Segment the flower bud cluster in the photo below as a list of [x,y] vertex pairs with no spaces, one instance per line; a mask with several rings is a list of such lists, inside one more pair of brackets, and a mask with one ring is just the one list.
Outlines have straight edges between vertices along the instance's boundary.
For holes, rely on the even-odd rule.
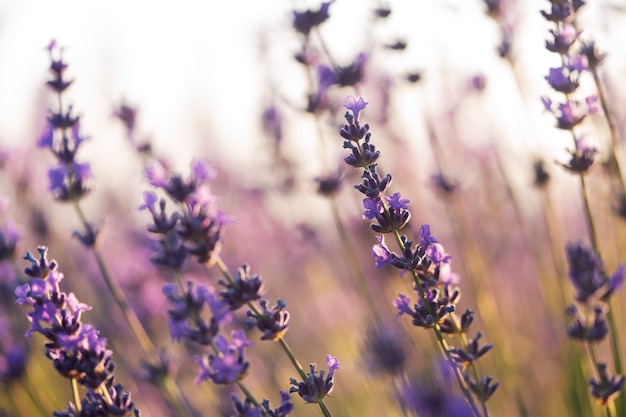
[[551,8],[549,12],[541,11],[544,17],[555,24],[555,29],[550,31],[551,37],[546,43],[546,49],[559,55],[562,62],[561,66],[550,68],[546,80],[553,89],[565,96],[565,101],[554,104],[549,97],[543,97],[542,101],[545,109],[553,114],[556,119],[558,128],[571,131],[575,139],[575,148],[567,151],[571,154],[570,162],[560,164],[568,170],[575,173],[586,173],[593,163],[597,149],[586,137],[577,134],[573,131],[589,115],[601,112],[597,104],[598,95],[590,95],[581,100],[575,96],[580,86],[581,78],[585,72],[598,65],[603,58],[592,43],[585,43],[578,41],[581,33],[574,25],[577,10],[585,3],[579,0],[550,0]]
[[112,351],[107,349],[107,342],[93,325],[82,322],[82,314],[92,308],[79,301],[73,293],[62,292],[59,287],[63,277],[55,260],[47,261],[47,247],[38,247],[39,260],[29,252],[24,257],[32,264],[23,271],[34,280],[30,283],[18,286],[15,291],[17,304],[29,304],[33,309],[27,315],[31,325],[25,336],[30,337],[36,332],[42,334],[47,340],[45,344],[47,358],[51,359],[55,369],[66,378],[73,380],[87,389],[87,393],[80,404],[69,404],[67,411],[54,413],[58,417],[107,415],[124,416],[139,415],[130,397],[121,384],[116,383],[114,373],[115,365],[112,359]]
[[65,72],[68,66],[63,59],[63,49],[58,48],[55,41],[52,41],[47,48],[50,54],[52,79],[47,82],[47,86],[57,95],[59,106],[58,111],[51,110],[44,130],[38,141],[38,147],[50,149],[59,163],[48,170],[49,188],[55,199],[59,201],[76,201],[87,195],[90,191],[89,181],[93,178],[89,163],[78,162],[75,157],[81,145],[88,138],[80,133],[80,117],[73,114],[73,107],[70,105],[65,108],[62,101],[62,96],[66,89],[71,85],[73,81],[65,79]]
[[[459,324],[455,315],[456,305],[460,297],[460,290],[454,286],[459,276],[451,271],[451,257],[435,237],[431,235],[430,226],[426,224],[421,226],[419,230],[420,241],[417,245],[405,235],[400,233],[408,225],[411,215],[408,206],[409,200],[402,197],[400,193],[389,195],[388,189],[392,182],[392,175],[379,173],[377,161],[381,155],[371,142],[371,135],[368,124],[361,126],[358,116],[368,103],[361,97],[347,97],[344,105],[347,109],[345,117],[347,122],[341,130],[340,135],[345,139],[343,147],[350,150],[350,154],[344,158],[346,164],[363,170],[361,183],[354,186],[359,191],[365,195],[363,218],[371,221],[370,228],[381,235],[376,237],[378,243],[373,246],[372,251],[376,265],[379,269],[388,264],[400,269],[402,274],[410,272],[414,279],[414,289],[418,296],[418,300],[415,304],[407,295],[402,294],[393,302],[398,311],[398,316],[407,315],[412,318],[413,326],[434,329],[437,333],[449,334],[461,334],[467,332],[474,319],[474,312],[469,308],[463,313]],[[464,347],[460,348],[448,347],[446,353],[448,359],[462,367],[463,371],[491,349],[492,345],[479,346],[480,333]],[[469,373],[464,373],[467,386],[480,401],[486,401],[495,391],[499,385],[491,379],[477,382]],[[391,251],[385,241],[385,235],[392,235],[401,248],[399,252]]]
[[[602,262],[597,254],[592,250],[576,242],[567,246],[566,251],[570,280],[575,290],[575,299],[579,305],[569,305],[567,312],[573,322],[567,327],[567,333],[569,337],[580,342],[591,344],[596,344],[606,339],[610,328],[606,315],[609,308],[608,301],[615,292],[623,287],[625,277],[623,264],[618,267],[613,275],[609,277],[604,271]],[[626,379],[624,375],[617,375],[609,377],[606,364],[598,363],[599,378],[590,380],[592,395],[603,405],[620,393]]]
[[[179,342],[185,340],[204,346],[211,346],[214,352],[193,357],[199,367],[199,373],[195,380],[196,384],[209,380],[218,385],[228,385],[240,382],[249,373],[250,363],[245,357],[245,349],[253,344],[241,329],[231,331],[231,343],[220,332],[230,320],[233,312],[245,305],[261,298],[263,282],[259,275],[252,275],[248,265],[243,265],[232,280],[219,280],[224,289],[218,293],[213,288],[188,282],[187,289],[183,291],[175,284],[165,284],[163,291],[172,307],[168,310],[168,323],[172,339]],[[180,211],[169,215],[165,212],[166,204],[165,198],[158,201],[155,192],[144,192],[144,203],[140,208],[151,213],[154,222],[147,227],[150,232],[160,236],[159,249],[152,257],[152,263],[180,272],[188,256],[196,257],[200,263],[206,263],[219,253],[219,242],[222,227],[232,221],[216,207],[216,197],[210,194],[206,182],[215,176],[209,166],[201,161],[193,161],[191,177],[184,179],[177,174],[171,174],[161,165],[154,165],[148,168],[148,176],[152,185],[161,189],[180,207]],[[263,332],[262,339],[278,340],[286,331],[289,315],[284,309],[285,305],[280,301],[271,313],[267,308],[260,314],[248,312],[249,321]],[[234,396],[233,400],[237,415],[266,415],[285,416],[294,408],[287,393],[287,398],[281,395],[282,400],[281,407],[271,411],[267,400],[258,408],[247,399],[243,404]],[[261,305],[266,307],[268,300],[261,300]]]
[[152,261],[155,265],[178,271],[182,268],[188,257],[195,257],[199,263],[206,263],[211,261],[214,255],[219,254],[222,228],[233,221],[216,207],[216,197],[211,194],[208,184],[216,175],[210,164],[195,159],[191,165],[191,174],[186,180],[178,174],[172,173],[161,163],[157,162],[147,168],[146,173],[151,185],[164,191],[177,206],[177,210],[169,216],[166,212],[166,199],[159,199],[153,191],[144,192],[144,203],[139,210],[149,210],[154,222],[148,225],[148,230],[158,236],[159,247],[152,257]]

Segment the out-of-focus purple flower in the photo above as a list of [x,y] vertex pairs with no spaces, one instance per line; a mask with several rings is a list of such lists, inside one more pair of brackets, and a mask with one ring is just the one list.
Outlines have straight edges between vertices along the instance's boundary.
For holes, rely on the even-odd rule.
[[580,50],[580,55],[586,56],[588,66],[590,69],[594,69],[598,67],[606,58],[606,54],[599,51],[594,41],[584,42],[583,43]]
[[374,17],[381,19],[387,18],[391,13],[391,9],[389,7],[385,6],[380,6],[374,9]]
[[486,81],[487,83],[486,77],[482,74],[477,74],[472,77],[470,81],[470,84],[473,89],[479,91],[483,91],[486,87]]
[[401,394],[403,403],[416,415],[422,417],[473,417],[474,414],[464,399],[457,397],[449,387],[437,381],[434,384],[431,380],[428,383],[412,380],[404,384]]
[[407,295],[400,293],[398,297],[393,301],[393,305],[398,311],[397,316],[401,316],[405,314],[412,315],[413,311],[412,307],[413,303]]
[[89,163],[79,163],[75,162],[68,164],[60,164],[49,169],[48,173],[49,183],[49,188],[56,200],[65,202],[81,198],[87,195],[91,190],[87,183],[93,176]]
[[576,300],[582,303],[586,303],[595,293],[605,285],[606,281],[602,274],[602,262],[595,252],[579,243],[567,244],[566,251],[570,279],[576,291]]
[[534,181],[533,182],[534,185],[540,188],[547,184],[550,178],[550,174],[546,171],[545,166],[545,162],[541,159],[537,159],[533,164]]
[[570,338],[583,342],[597,343],[605,339],[609,332],[609,328],[605,316],[605,308],[596,305],[593,309],[593,321],[591,315],[585,315],[584,317],[580,315],[576,306],[572,305],[567,308],[568,315],[572,317],[573,321],[566,329],[566,332]]
[[281,142],[282,138],[282,119],[281,115],[278,110],[275,106],[269,106],[262,114],[262,124],[264,131],[273,137],[276,143]]
[[332,392],[334,385],[334,375],[336,370],[341,369],[338,359],[329,354],[326,357],[328,368],[328,376],[324,370],[318,372],[316,369],[317,365],[313,363],[309,365],[309,370],[305,381],[299,382],[292,377],[289,384],[294,385],[290,388],[290,392],[297,392],[307,403],[317,403]]
[[315,182],[319,185],[318,186],[317,190],[320,195],[327,196],[331,196],[335,194],[339,191],[343,177],[343,172],[339,169],[324,175],[315,178]]
[[147,167],[145,171],[146,176],[150,184],[155,187],[160,188],[165,188],[167,185],[169,177],[167,168],[163,164],[159,162],[155,162]]
[[316,113],[319,111],[328,107],[328,92],[331,86],[336,83],[336,76],[334,71],[326,65],[317,65],[317,90],[309,95],[308,102],[306,110],[311,113]]
[[570,48],[578,38],[580,34],[572,24],[567,23],[562,25],[558,31],[552,30],[550,31],[554,39],[546,41],[546,49],[552,52],[559,53],[563,55],[567,54]]
[[366,340],[364,348],[364,355],[371,371],[378,372],[384,372],[390,375],[397,375],[402,373],[406,364],[407,356],[403,342],[404,339],[399,326],[394,322],[390,323],[377,323],[368,328]]
[[344,66],[340,66],[335,69],[336,84],[340,86],[355,86],[363,80],[365,73],[364,75],[365,66],[369,59],[368,55],[364,53],[360,53],[351,64]]
[[38,148],[45,148],[52,149],[54,141],[54,129],[50,124],[46,124],[42,133],[37,143]]
[[388,249],[384,241],[384,235],[380,235],[375,238],[379,241],[372,247],[372,251],[375,261],[376,268],[381,268],[385,265],[391,262],[391,253]]
[[[19,238],[20,238],[20,233],[17,226],[8,220],[0,227],[0,262],[13,259]],[[3,207],[4,208],[0,208],[0,216],[7,209]],[[3,204],[4,200],[0,199],[0,204]],[[4,280],[0,278],[0,282],[1,284]]]
[[542,16],[547,20],[555,23],[562,22],[571,22],[574,16],[574,9],[571,3],[568,1],[557,0],[559,1],[551,1],[551,7],[549,12],[541,11]]
[[553,110],[552,100],[543,96],[542,101],[546,110],[554,114],[554,115],[557,120],[557,127],[566,130],[571,130],[577,125],[581,123],[588,114],[598,112],[593,96],[592,96],[585,100],[585,106],[579,100],[569,100],[564,103],[558,104],[558,111]]
[[26,346],[16,344],[12,344],[0,353],[0,381],[7,383],[19,379],[25,374],[28,356]]
[[113,112],[113,116],[117,117],[124,125],[129,135],[131,135],[135,131],[138,109],[126,103],[127,102],[122,102]]
[[576,149],[571,151],[570,150],[571,158],[567,164],[561,164],[562,166],[570,171],[577,173],[584,173],[593,165],[597,151],[596,147],[584,135],[576,139]]
[[446,285],[450,286],[458,284],[460,281],[460,275],[452,271],[451,263],[446,262],[439,265],[439,280]]
[[432,261],[435,266],[439,267],[443,264],[449,264],[451,260],[451,255],[445,252],[443,245],[439,243],[435,242],[431,242],[425,251],[427,257]]
[[[163,292],[172,306],[168,311],[168,322],[172,339],[176,341],[187,339],[202,345],[210,345],[218,334],[219,326],[230,319],[229,306],[225,303],[219,300],[212,289],[204,286],[194,286],[193,282],[188,282],[188,289],[181,295],[178,288],[175,284],[164,284]],[[209,307],[210,317],[206,320],[203,315],[205,305]]]
[[571,94],[580,86],[579,78],[580,74],[571,66],[565,66],[561,67],[550,68],[549,73],[546,79],[552,88],[564,94]]
[[449,194],[456,190],[459,184],[459,182],[452,179],[446,176],[442,173],[438,173],[431,175],[430,179],[432,184],[439,190],[445,192],[443,193]]
[[329,6],[336,0],[330,0],[330,1],[322,3],[320,9],[315,11],[311,10],[307,10],[303,12],[294,11],[292,25],[295,30],[306,36],[308,36],[311,30],[321,24],[329,18]]
[[598,401],[601,406],[606,406],[610,399],[618,395],[624,386],[625,378],[623,375],[608,376],[607,367],[605,363],[599,363],[598,366],[599,375],[598,379],[590,379],[589,382],[592,390],[592,394]]
[[194,358],[200,367],[200,371],[195,381],[195,384],[211,379],[215,384],[222,385],[228,385],[240,381],[247,375],[251,363],[245,360],[244,349],[254,343],[247,340],[242,329],[231,332],[232,343],[229,344],[226,338],[221,335],[217,336],[214,343],[217,353]]

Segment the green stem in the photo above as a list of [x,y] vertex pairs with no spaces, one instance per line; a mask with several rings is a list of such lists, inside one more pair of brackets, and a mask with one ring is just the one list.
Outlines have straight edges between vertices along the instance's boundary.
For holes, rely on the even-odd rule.
[[[123,291],[117,282],[112,277],[101,253],[97,247],[93,246],[92,248],[99,269],[107,287],[121,311],[132,332],[149,363],[157,365],[160,361],[160,357],[149,336],[134,311],[131,307]],[[166,376],[158,384],[166,396],[170,401],[170,405],[174,408],[179,416],[192,416],[193,413],[189,405],[184,398],[182,393],[172,381],[165,381],[171,377]],[[76,212],[84,228],[88,229],[90,225],[77,199],[73,199],[73,204]]]
[[[304,381],[308,378],[301,365],[296,358],[293,352],[283,337],[282,337],[276,341],[285,353],[303,381]],[[234,280],[231,275],[228,268],[219,255],[216,255],[214,260],[215,264],[229,283],[234,283]],[[325,417],[333,417],[322,398],[317,403]],[[261,312],[255,304],[248,301],[247,305],[257,316],[261,316]]]

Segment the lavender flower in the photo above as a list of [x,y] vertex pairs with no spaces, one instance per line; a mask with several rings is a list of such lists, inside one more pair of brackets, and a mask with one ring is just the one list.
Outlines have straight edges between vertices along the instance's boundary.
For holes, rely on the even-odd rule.
[[260,298],[263,287],[263,282],[260,275],[251,275],[249,265],[245,264],[239,268],[233,282],[228,282],[220,279],[219,283],[226,288],[219,293],[220,298],[228,305],[231,310],[236,310],[248,303]]
[[569,171],[580,173],[584,173],[593,165],[595,156],[597,152],[596,147],[590,143],[590,141],[585,137],[580,137],[576,139],[576,146],[574,150],[570,150],[571,160],[566,164],[560,164]]
[[160,248],[154,253],[152,261],[159,266],[165,266],[175,270],[179,270],[188,256],[196,257],[199,263],[211,262],[214,256],[219,253],[222,230],[225,225],[232,223],[231,219],[218,209],[216,204],[217,198],[211,194],[208,184],[215,176],[215,171],[210,165],[202,161],[194,160],[191,164],[191,175],[185,180],[179,174],[171,174],[165,166],[159,163],[152,164],[146,171],[149,180],[152,185],[165,191],[175,203],[181,207],[180,211],[168,216],[165,211],[166,202],[160,199],[158,211],[156,208],[157,196],[151,192],[144,193],[144,202],[139,209],[149,211],[153,219],[153,224],[148,225],[148,230],[158,235]]
[[586,303],[591,297],[604,287],[607,281],[602,271],[603,266],[601,261],[596,253],[580,244],[567,244],[566,252],[569,269],[569,277],[576,291],[576,300],[582,303]]
[[268,308],[268,301],[264,299],[260,301],[260,303],[262,310],[260,313],[253,311],[247,311],[247,317],[246,324],[248,328],[257,327],[262,333],[261,340],[269,340],[276,341],[281,339],[288,329],[289,313],[285,310],[286,304],[282,299],[278,299],[276,305],[271,308]]
[[295,386],[290,388],[290,392],[297,392],[307,403],[317,403],[325,397],[331,394],[334,387],[334,374],[336,370],[341,369],[338,359],[328,354],[326,357],[328,368],[328,375],[324,370],[316,371],[317,365],[313,363],[309,365],[309,372],[305,381],[299,382],[291,377],[290,384]]
[[424,417],[474,417],[474,413],[463,399],[454,395],[448,387],[439,383],[412,380],[405,383],[401,395],[401,400],[406,404],[407,408],[413,412],[415,416]]
[[[372,221],[371,228],[378,233],[384,234],[388,233],[393,234],[400,247],[400,252],[396,253],[388,248],[383,235],[377,237],[377,243],[373,246],[372,251],[377,268],[389,264],[401,270],[401,275],[409,271],[414,280],[414,289],[418,296],[417,302],[413,303],[408,296],[402,294],[392,303],[398,311],[398,316],[407,315],[411,317],[413,326],[434,329],[447,360],[470,366],[491,349],[492,345],[478,346],[479,334],[462,348],[449,347],[446,343],[441,342],[441,333],[458,334],[467,332],[474,319],[473,311],[469,308],[463,313],[460,325],[454,312],[461,292],[452,285],[458,280],[458,275],[451,271],[451,257],[440,243],[431,233],[429,225],[422,225],[419,230],[420,243],[416,245],[405,235],[400,233],[410,220],[409,200],[402,197],[400,193],[385,195],[392,180],[391,174],[383,175],[379,173],[377,163],[368,161],[363,155],[366,145],[371,146],[371,135],[368,125],[360,126],[359,115],[368,103],[362,98],[347,97],[344,104],[348,111],[345,116],[346,123],[339,133],[345,140],[344,147],[352,152],[345,160],[348,165],[363,169],[362,182],[354,187],[367,197],[363,200],[364,209],[363,218]],[[457,373],[457,380],[464,388],[468,402],[473,403],[473,399],[467,390],[471,391],[477,399],[483,403],[487,401],[499,386],[490,376],[477,381],[466,372]]]
[[[138,413],[130,399],[130,394],[123,391],[122,385],[114,385],[114,364],[112,360],[112,351],[106,348],[106,339],[100,337],[99,331],[93,326],[82,322],[82,313],[92,308],[78,300],[74,294],[62,292],[59,285],[63,278],[63,274],[59,272],[57,262],[47,260],[47,247],[38,247],[39,260],[27,251],[25,259],[31,262],[31,266],[25,269],[25,273],[35,279],[29,284],[24,284],[16,288],[17,304],[29,304],[33,309],[27,316],[32,325],[25,335],[29,337],[36,332],[41,333],[46,339],[46,357],[51,359],[56,370],[68,379],[73,379],[87,388],[87,396],[82,402],[82,411],[78,414],[74,405],[70,404],[66,412],[54,414],[61,416],[82,415],[96,415],[94,410],[106,410],[107,414],[124,416]],[[101,393],[102,388],[108,391],[108,396]]]
[[592,389],[592,394],[598,401],[600,405],[607,405],[609,399],[617,396],[624,386],[625,378],[623,375],[609,377],[606,369],[607,368],[606,364],[601,363],[599,366],[599,379],[590,379],[589,383]]
[[266,398],[261,404],[261,407],[257,407],[247,398],[242,402],[238,399],[236,395],[232,394],[231,398],[233,401],[236,414],[230,417],[259,417],[263,416],[274,417],[285,417],[293,411],[294,407],[290,400],[291,398],[288,392],[280,391],[281,404],[276,409],[271,409],[269,402]]
[[293,20],[292,24],[295,30],[308,37],[311,30],[326,21],[329,17],[329,7],[336,0],[331,0],[322,4],[319,10],[307,10],[303,12],[293,12]]
[[254,344],[246,339],[245,333],[241,330],[231,332],[232,343],[229,343],[224,336],[218,335],[214,343],[217,353],[194,358],[200,366],[200,371],[195,381],[196,384],[211,379],[215,384],[222,385],[228,385],[240,381],[247,375],[250,366],[250,362],[246,361],[244,355],[244,349]]
[[567,308],[568,314],[572,317],[573,323],[568,326],[566,330],[567,333],[570,338],[583,342],[597,343],[605,339],[609,332],[609,328],[605,316],[606,312],[604,307],[596,306],[593,310],[593,320],[590,320],[590,317],[581,316],[576,306],[572,305]]
[[6,383],[20,379],[25,374],[28,357],[28,352],[26,346],[15,343],[8,343],[5,341],[0,345],[2,348],[0,351],[0,381]]
[[353,62],[346,66],[340,66],[335,69],[336,84],[340,86],[355,86],[363,80],[364,76],[364,68],[368,60],[368,55],[364,53],[360,53]]
[[402,373],[407,361],[407,354],[403,342],[403,336],[398,326],[394,323],[376,323],[368,328],[366,341],[363,350],[370,369],[375,372],[385,372],[391,375],[398,375]]
[[[230,317],[228,304],[218,299],[213,290],[205,286],[194,286],[192,282],[188,282],[188,290],[184,293],[179,295],[179,288],[174,284],[165,284],[162,290],[173,307],[168,310],[168,324],[170,328],[171,336],[174,341],[179,341],[187,339],[202,345],[208,345],[212,344],[219,331],[219,326],[227,321]],[[211,316],[207,319],[203,318],[204,306],[208,306]]]
[[465,369],[466,368],[493,348],[493,344],[487,344],[480,347],[478,340],[483,336],[479,331],[475,338],[471,339],[467,347],[468,348],[453,348],[449,350],[452,360],[457,363],[461,363]]
[[[87,138],[80,133],[79,117],[72,114],[73,109],[71,105],[66,110],[61,106],[57,112],[51,111],[47,119],[48,123],[37,143],[39,147],[49,149],[58,160],[58,165],[50,169],[48,173],[51,193],[56,200],[65,202],[70,201],[76,201],[87,195],[90,191],[89,183],[93,176],[88,163],[81,163],[76,161],[76,155],[81,145]],[[56,49],[56,42],[51,42],[49,48],[51,63],[50,69],[54,78],[48,81],[47,85],[57,94],[59,103],[61,103],[62,95],[72,82],[64,80],[64,73],[67,67],[62,57],[62,49],[58,53],[58,58],[54,57]]]

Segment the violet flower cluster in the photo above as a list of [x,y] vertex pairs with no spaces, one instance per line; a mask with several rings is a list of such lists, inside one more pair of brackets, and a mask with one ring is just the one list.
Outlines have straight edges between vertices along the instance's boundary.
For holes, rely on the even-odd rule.
[[[596,345],[600,342],[606,340],[610,328],[606,315],[609,308],[608,302],[613,294],[623,287],[625,277],[623,264],[618,267],[613,275],[609,277],[605,274],[602,262],[597,254],[592,250],[580,244],[569,244],[566,249],[570,280],[576,292],[575,299],[579,306],[573,304],[569,306],[567,311],[572,321],[567,328],[567,335],[574,340],[590,345]],[[606,363],[599,362],[596,367],[597,374],[596,378],[590,378],[591,394],[602,405],[606,405],[612,399],[618,396],[624,385],[625,379],[624,375],[609,376]]]
[[[361,97],[347,97],[344,105],[347,109],[345,116],[347,122],[339,133],[345,139],[343,147],[351,152],[344,159],[345,163],[362,171],[362,182],[354,187],[366,196],[363,201],[364,210],[363,218],[369,220],[371,229],[379,234],[372,250],[376,266],[380,268],[388,264],[400,269],[402,274],[409,273],[414,277],[414,289],[419,299],[415,302],[408,296],[402,293],[394,302],[399,316],[406,315],[410,317],[414,326],[432,329],[439,334],[466,334],[475,318],[472,309],[465,309],[458,322],[455,312],[460,290],[454,286],[459,277],[451,271],[451,257],[430,231],[430,225],[422,225],[419,230],[419,241],[416,245],[406,235],[399,233],[408,225],[411,215],[408,206],[409,201],[397,193],[388,196],[388,189],[392,182],[392,174],[380,174],[377,162],[381,154],[372,142],[368,124],[361,125],[359,115],[368,103]],[[484,403],[494,394],[499,385],[490,376],[478,380],[466,370],[491,349],[492,345],[480,345],[480,332],[462,348],[443,347],[448,361],[461,367],[465,384],[477,399]],[[385,240],[385,236],[391,236],[401,248],[397,253],[389,249]]]
[[[251,273],[250,266],[246,264],[239,268],[234,278],[228,273],[219,256],[222,228],[233,221],[217,208],[217,198],[210,191],[208,182],[214,177],[214,170],[207,164],[200,161],[192,161],[192,174],[185,181],[179,174],[170,174],[163,165],[153,165],[146,171],[152,185],[163,190],[178,208],[170,216],[166,212],[166,199],[157,200],[155,192],[144,192],[144,204],[139,208],[151,212],[153,223],[148,225],[148,230],[158,237],[158,248],[152,259],[153,264],[173,270],[177,276],[182,271],[186,258],[195,257],[199,263],[210,265],[218,264],[226,277],[218,282],[223,287],[219,292],[210,287],[189,282],[186,289],[180,288],[180,284],[165,284],[163,291],[172,306],[168,311],[168,322],[173,341],[187,341],[210,347],[213,353],[194,357],[200,369],[195,382],[199,383],[209,380],[218,385],[240,384],[249,372],[250,364],[245,355],[245,349],[254,344],[247,339],[243,329],[230,330],[230,341],[221,332],[229,325],[233,313],[244,306],[248,306],[245,323],[247,329],[257,328],[261,333],[261,340],[281,341],[288,328],[289,314],[285,309],[287,304],[280,298],[273,307],[261,294],[264,286],[261,276]],[[305,401],[318,403],[333,390],[335,370],[340,368],[337,359],[329,355],[329,374],[325,379],[323,371],[318,375],[313,364],[307,379],[303,382],[292,381],[298,388],[291,387],[291,392],[297,392]],[[289,394],[281,391],[281,405],[275,409],[270,409],[268,399],[258,404],[245,390],[246,398],[243,403],[233,396],[234,406],[238,416],[253,416],[258,415],[285,416],[293,410]]]
[[62,99],[63,94],[73,82],[64,78],[68,66],[63,59],[63,49],[56,46],[56,42],[52,41],[48,46],[51,62],[50,71],[54,77],[47,82],[48,87],[57,94],[58,104],[58,111],[51,110],[47,120],[47,124],[38,142],[39,147],[49,149],[57,159],[57,165],[49,169],[48,174],[50,190],[56,200],[66,202],[77,201],[88,194],[90,190],[89,180],[93,177],[89,163],[77,161],[76,156],[82,144],[87,138],[80,133],[80,117],[73,114],[73,109],[71,105],[65,107]]
[[151,261],[156,265],[179,272],[188,257],[195,257],[199,263],[211,262],[213,256],[220,253],[220,237],[223,227],[232,221],[216,207],[216,198],[211,194],[208,183],[215,175],[214,169],[202,161],[194,160],[191,165],[191,173],[186,180],[177,174],[171,174],[162,163],[156,162],[147,168],[146,173],[151,185],[165,192],[172,201],[179,206],[180,210],[168,216],[166,212],[166,200],[158,197],[154,192],[144,192],[144,204],[139,208],[151,212],[154,223],[148,226],[148,230],[158,236],[159,249],[155,253]]
[[551,39],[546,41],[546,47],[549,51],[559,54],[561,61],[560,66],[550,68],[546,79],[549,85],[557,92],[563,94],[564,98],[563,102],[555,103],[548,97],[541,98],[545,109],[553,114],[557,122],[556,126],[560,129],[570,131],[574,138],[575,146],[573,150],[569,150],[571,157],[570,162],[560,164],[573,173],[585,173],[592,166],[597,150],[595,146],[588,137],[575,132],[576,127],[580,125],[588,115],[599,113],[600,109],[597,104],[598,98],[595,94],[584,97],[577,97],[577,93],[583,73],[589,70],[591,64],[596,65],[597,54],[593,45],[585,44],[579,45],[578,40],[581,33],[575,26],[576,11],[585,4],[583,0],[550,0],[551,5],[550,12],[542,11],[542,15],[549,21],[554,23],[555,29],[551,30]]
[[[38,247],[39,260],[28,251],[25,258],[32,264],[23,271],[28,276],[33,278],[32,282],[17,287],[15,291],[16,303],[29,305],[33,308],[27,315],[31,325],[25,336],[30,337],[35,333],[41,333],[46,339],[46,357],[51,360],[55,369],[63,376],[81,385],[86,389],[86,394],[79,403],[69,403],[67,410],[53,413],[58,417],[139,416],[139,412],[135,407],[129,392],[124,391],[123,386],[115,381],[115,365],[112,359],[113,352],[107,348],[107,341],[94,326],[82,321],[82,314],[92,308],[79,301],[74,294],[61,291],[60,284],[64,276],[58,269],[58,262],[47,260],[47,247]],[[75,391],[75,399],[79,398]]]
[[[57,201],[76,203],[91,192],[90,182],[93,178],[89,162],[79,162],[76,157],[81,145],[89,138],[80,133],[80,117],[73,114],[73,105],[64,106],[63,95],[73,81],[65,78],[65,73],[69,65],[63,60],[63,48],[58,48],[54,40],[49,43],[47,48],[50,55],[50,71],[53,77],[47,81],[47,86],[57,95],[58,108],[57,112],[51,109],[44,130],[37,143],[38,147],[50,150],[57,160],[57,164],[48,170],[49,191]],[[96,225],[84,221],[85,230],[81,232],[76,231],[74,235],[87,247],[93,247],[97,242],[100,231]]]

